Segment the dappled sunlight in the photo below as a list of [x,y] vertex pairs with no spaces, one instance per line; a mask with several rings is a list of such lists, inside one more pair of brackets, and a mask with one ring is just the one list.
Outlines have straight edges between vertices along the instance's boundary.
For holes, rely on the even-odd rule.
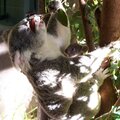
[[81,96],[77,98],[78,101],[82,101],[86,102],[88,100],[88,96]]
[[68,75],[63,74],[59,79],[60,82],[61,80],[61,89],[54,94],[65,96],[63,97],[68,98],[70,98],[68,99],[72,98],[75,92],[77,87],[76,87],[74,82],[72,78],[71,80],[71,74],[66,74]]
[[94,92],[90,94],[92,95],[89,96],[90,101],[88,101],[88,107],[92,110],[99,109],[99,107],[101,103],[100,102],[100,98],[101,100],[99,93],[98,92]]
[[[41,76],[39,80],[40,82],[41,80],[43,84],[40,84],[40,86],[46,86],[44,85],[49,86],[52,88],[54,88],[56,86],[57,82],[56,80],[58,75],[59,75],[60,71],[49,69],[46,70],[48,71],[43,71],[43,72],[42,76],[40,72],[37,73],[38,78],[40,76]],[[51,73],[51,74],[50,75],[50,73]]]
[[3,42],[1,43],[0,44],[0,55],[4,54],[8,52],[8,48],[6,44]]

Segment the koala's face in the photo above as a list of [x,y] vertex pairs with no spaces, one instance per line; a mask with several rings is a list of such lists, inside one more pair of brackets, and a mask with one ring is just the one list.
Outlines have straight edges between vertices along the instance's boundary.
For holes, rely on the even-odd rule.
[[42,42],[43,41],[38,41],[37,36],[41,34],[42,36],[40,37],[45,36],[42,34],[46,34],[46,29],[45,24],[43,20],[41,15],[35,15],[37,14],[33,15],[29,17],[24,18],[22,21],[21,21],[14,27],[13,28],[10,33],[9,36],[9,43],[10,51],[13,52],[18,50],[18,51],[22,52],[27,49],[30,48],[32,48],[34,44]]
[[28,22],[28,26],[31,30],[32,31],[35,33],[36,32],[40,33],[43,29],[44,32],[46,29],[45,24],[43,20],[43,16],[41,15],[34,15],[30,16],[27,20]]

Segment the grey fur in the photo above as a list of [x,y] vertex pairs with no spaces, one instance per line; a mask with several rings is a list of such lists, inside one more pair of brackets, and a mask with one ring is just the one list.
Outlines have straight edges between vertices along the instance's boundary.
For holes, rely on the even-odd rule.
[[[39,103],[40,103],[43,109],[52,119],[59,120],[73,120],[75,117],[75,120],[81,120],[82,118],[87,119],[89,119],[96,115],[99,110],[100,106],[100,99],[99,92],[98,94],[97,92],[98,89],[97,90],[94,90],[93,86],[96,86],[97,88],[101,87],[98,85],[97,84],[97,79],[91,78],[89,78],[86,82],[82,82],[81,79],[90,73],[90,69],[88,74],[88,72],[81,73],[83,72],[80,69],[83,65],[87,71],[89,67],[90,66],[86,66],[85,67],[83,63],[80,65],[76,65],[79,64],[73,61],[77,61],[83,59],[81,58],[75,58],[78,60],[70,60],[64,57],[59,57],[58,59],[52,60],[50,61],[46,60],[42,62],[36,59],[32,58],[30,59],[31,68],[27,73],[27,75],[38,96]],[[73,85],[75,89],[74,92],[74,93],[71,98],[66,98],[68,97],[61,94],[61,95],[56,94],[59,89],[62,93],[62,82],[67,80],[73,83]],[[91,108],[89,108],[88,103],[91,102],[91,98],[89,97],[94,93],[97,93],[97,94],[98,95],[94,96],[95,98],[98,97],[98,104],[97,104],[95,109],[91,110]],[[53,71],[57,71],[59,73],[54,75]],[[52,76],[54,78],[53,79],[48,77],[48,76]],[[49,106],[53,107],[52,109],[53,110],[49,109]],[[75,64],[70,65],[70,62],[72,62]],[[49,84],[46,85],[46,84],[49,80]],[[86,100],[83,98],[81,97],[85,97],[87,99]],[[90,58],[86,56],[88,60]],[[70,77],[68,78],[66,77],[70,75]],[[83,99],[79,100],[77,99],[81,98]],[[54,88],[53,86],[52,84],[54,84]],[[66,87],[68,86],[66,83]],[[57,107],[54,108],[54,106],[55,106]],[[61,78],[62,76],[62,80]]]

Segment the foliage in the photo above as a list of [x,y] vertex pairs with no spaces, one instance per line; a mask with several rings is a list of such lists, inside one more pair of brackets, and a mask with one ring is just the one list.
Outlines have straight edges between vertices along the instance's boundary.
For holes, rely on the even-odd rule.
[[120,120],[120,106],[118,107],[113,107],[112,110],[112,115],[111,116],[113,120]]
[[[120,107],[117,107],[113,106],[110,112],[107,113],[97,118],[96,120],[120,120]],[[94,120],[93,118],[92,120]]]
[[74,13],[73,12],[72,16],[69,16],[71,28],[73,34],[77,36],[75,37],[80,41],[81,41],[85,38],[83,25],[82,21],[82,17],[80,16],[80,12],[78,11]]
[[64,7],[65,7],[68,14],[68,15],[70,22],[72,34],[77,40],[81,41],[85,39],[84,29],[81,14],[80,16],[80,11],[78,10],[75,11],[73,10],[74,6],[73,8],[74,5],[70,7],[69,3],[64,3]]
[[[85,38],[83,23],[80,10],[79,9],[75,11],[73,9],[74,3],[72,7],[69,6],[69,3],[65,3],[67,4],[64,3],[64,4],[65,7],[68,12],[69,18],[70,21],[72,34],[74,34],[76,37],[79,43],[80,42],[82,43]],[[89,1],[87,1],[87,3],[85,7],[87,8],[85,8],[88,12],[89,10],[89,14],[88,18],[90,23],[92,27],[93,39],[95,43],[97,42],[98,44],[99,36],[99,32],[95,17],[95,10],[98,8],[100,8],[101,10],[102,2],[101,0],[93,0],[93,2]]]
[[114,53],[114,59],[112,59],[111,63],[110,61],[110,66],[109,70],[112,76],[112,79],[117,90],[118,86],[119,88],[120,82],[120,59],[119,61],[120,55],[120,48],[116,48],[112,49],[113,54],[112,52],[113,55]]
[[33,109],[26,113],[25,114],[24,120],[35,120],[37,116],[37,107],[33,108]]
[[57,11],[57,15],[56,15],[58,20],[60,20],[58,21],[62,23],[61,24],[65,25],[63,26],[68,26],[68,22],[67,17],[65,13],[62,9],[60,9]]
[[99,38],[99,32],[98,27],[96,22],[95,13],[96,9],[99,8],[100,9],[102,5],[102,2],[99,0],[93,0],[93,2],[89,1],[87,2],[86,9],[88,9],[89,12],[90,10],[89,16],[89,20],[92,27],[93,38],[94,42],[98,42]]

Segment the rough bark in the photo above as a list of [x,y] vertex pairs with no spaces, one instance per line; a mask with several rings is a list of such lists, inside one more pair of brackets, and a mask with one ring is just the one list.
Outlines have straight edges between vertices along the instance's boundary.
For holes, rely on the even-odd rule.
[[103,6],[102,11],[101,22],[100,37],[100,46],[103,46],[111,42],[112,41],[116,41],[120,36],[120,13],[119,15],[120,9],[120,0],[103,0]]
[[[101,17],[99,24],[100,35],[100,39],[99,43],[101,47],[106,45],[110,43],[112,41],[116,41],[120,36],[120,13],[119,15],[120,7],[120,0],[103,0],[103,5],[102,12],[100,17]],[[115,92],[115,90],[112,82],[109,77],[104,83],[101,88],[100,91],[100,92],[102,99],[101,108],[99,114],[98,112],[98,116],[103,114],[104,113],[109,112],[112,106],[113,105],[114,105],[117,99]]]

